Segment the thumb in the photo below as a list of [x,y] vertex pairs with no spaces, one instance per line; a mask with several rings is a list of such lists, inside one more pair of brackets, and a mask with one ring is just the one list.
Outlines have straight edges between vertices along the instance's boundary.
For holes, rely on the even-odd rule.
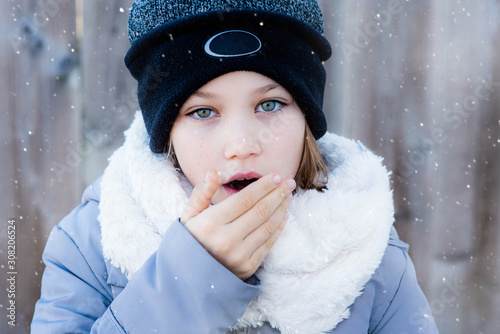
[[213,170],[209,170],[204,181],[196,185],[193,191],[188,203],[184,209],[181,218],[181,223],[185,224],[190,220],[208,208],[211,204],[211,200],[218,188],[219,184],[218,185],[219,179],[217,171]]

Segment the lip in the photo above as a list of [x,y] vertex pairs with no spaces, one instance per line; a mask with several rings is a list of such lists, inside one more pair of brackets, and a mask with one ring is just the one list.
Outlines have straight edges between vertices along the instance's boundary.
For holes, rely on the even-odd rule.
[[244,178],[249,179],[256,178],[258,179],[262,177],[260,174],[254,172],[251,172],[247,173],[239,173],[232,176],[223,186],[223,187],[228,194],[231,195],[238,193],[241,190],[236,190],[228,186],[227,184],[235,180]]
[[255,178],[259,179],[263,176],[259,174],[254,172],[249,172],[247,173],[239,173],[232,176],[225,184],[232,182],[232,181],[245,178],[246,179],[250,179]]

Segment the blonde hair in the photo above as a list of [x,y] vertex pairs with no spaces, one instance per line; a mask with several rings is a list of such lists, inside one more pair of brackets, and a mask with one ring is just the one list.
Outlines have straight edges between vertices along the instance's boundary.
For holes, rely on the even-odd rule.
[[326,162],[312,133],[306,122],[303,153],[295,179],[299,187],[305,190],[316,189],[314,190],[322,191],[327,189],[326,184],[328,180],[328,172]]

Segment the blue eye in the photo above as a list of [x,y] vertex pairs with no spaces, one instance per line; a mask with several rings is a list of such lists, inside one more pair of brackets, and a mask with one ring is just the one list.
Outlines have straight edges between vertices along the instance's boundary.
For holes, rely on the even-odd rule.
[[261,103],[257,109],[257,111],[264,112],[268,113],[273,112],[280,110],[283,106],[284,104],[280,102],[273,100],[269,100]]
[[193,117],[197,119],[207,119],[212,117],[214,113],[213,110],[204,108],[193,111],[193,112],[189,114]]

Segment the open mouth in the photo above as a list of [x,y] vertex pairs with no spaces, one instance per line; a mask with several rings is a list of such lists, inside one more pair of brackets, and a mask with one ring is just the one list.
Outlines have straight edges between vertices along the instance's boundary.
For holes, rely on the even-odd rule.
[[235,180],[225,184],[224,186],[226,186],[234,190],[239,191],[243,189],[252,183],[258,180],[257,178],[248,178],[250,179],[243,178],[245,179],[241,179]]

